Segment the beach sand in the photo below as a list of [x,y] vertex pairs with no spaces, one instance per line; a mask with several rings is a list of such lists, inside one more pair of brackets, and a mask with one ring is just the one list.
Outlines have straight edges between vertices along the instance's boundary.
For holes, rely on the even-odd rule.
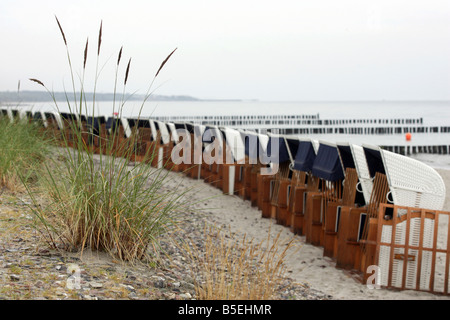
[[[354,278],[349,272],[335,268],[335,263],[329,258],[323,256],[323,248],[305,243],[305,237],[292,234],[288,228],[277,224],[273,219],[266,219],[261,217],[261,211],[251,205],[250,201],[245,201],[237,196],[224,195],[220,190],[209,185],[201,180],[194,180],[186,177],[182,174],[171,172],[170,176],[175,179],[173,183],[181,183],[181,187],[195,188],[196,191],[192,194],[193,200],[201,200],[196,206],[203,210],[211,223],[228,229],[237,236],[246,236],[258,242],[266,240],[270,232],[272,239],[279,234],[287,242],[293,238],[295,245],[290,249],[285,262],[288,276],[298,283],[306,283],[314,289],[330,295],[335,299],[380,299],[399,300],[412,299],[450,299],[450,297],[411,290],[404,291],[383,289],[370,289]],[[447,194],[444,210],[450,212],[450,171],[444,170],[437,170],[445,181]]]

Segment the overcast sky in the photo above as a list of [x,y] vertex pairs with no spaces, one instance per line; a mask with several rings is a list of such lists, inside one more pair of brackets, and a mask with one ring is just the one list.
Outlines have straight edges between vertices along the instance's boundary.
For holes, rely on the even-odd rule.
[[71,90],[70,74],[63,40],[54,17],[58,16],[67,39],[76,77],[81,74],[84,46],[89,36],[89,52],[85,82],[85,91],[92,91],[96,61],[98,28],[103,19],[103,33],[100,63],[101,72],[97,86],[98,92],[113,92],[115,65],[120,46],[124,47],[119,79],[122,84],[128,58],[132,59],[127,92],[145,93],[160,64],[173,49],[178,48],[157,79],[154,86],[157,94],[186,95],[207,99],[254,99],[275,101],[322,100],[450,100],[450,0],[378,0],[374,1],[354,0],[229,0],[225,1],[207,0],[88,0],[67,1],[63,0],[0,0],[0,90],[16,90],[20,80],[22,90],[41,90],[39,86],[26,79],[37,78],[56,91]]

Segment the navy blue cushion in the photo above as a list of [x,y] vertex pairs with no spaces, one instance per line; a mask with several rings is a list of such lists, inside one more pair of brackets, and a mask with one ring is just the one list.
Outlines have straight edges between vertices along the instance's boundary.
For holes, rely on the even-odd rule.
[[302,171],[307,172],[311,171],[314,161],[316,157],[315,151],[311,142],[312,141],[300,141],[299,144],[295,157],[294,164],[294,170]]
[[312,174],[317,177],[321,178],[328,181],[336,181],[344,179],[344,175],[339,156],[337,147],[324,144],[320,144],[319,149],[312,168]]

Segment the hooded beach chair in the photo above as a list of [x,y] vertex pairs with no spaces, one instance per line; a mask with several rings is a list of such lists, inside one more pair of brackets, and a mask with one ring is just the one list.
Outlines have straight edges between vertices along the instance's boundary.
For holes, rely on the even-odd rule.
[[259,139],[258,134],[254,132],[248,131],[239,130],[244,146],[245,153],[245,157],[244,162],[238,165],[238,169],[236,182],[239,186],[237,189],[239,196],[245,200],[251,200],[251,173],[254,166],[258,166],[258,159],[260,147],[259,146]]
[[130,128],[131,134],[129,138],[130,142],[130,147],[132,148],[130,156],[130,161],[134,161],[141,162],[145,161],[150,157],[148,154],[149,148],[151,141],[151,132],[150,123],[148,119],[128,118],[128,124]]
[[[79,118],[76,114],[67,112],[60,112],[60,116],[62,124],[61,136],[66,142],[62,141],[62,145],[66,143],[70,147],[74,147],[78,141],[77,140],[76,131],[78,127],[78,132],[80,132],[82,137],[87,138],[87,134],[80,129],[80,125]],[[87,141],[84,142],[87,143]]]
[[[258,177],[260,176],[261,168],[265,168],[267,169],[271,167],[267,159],[264,159],[267,154],[268,145],[269,141],[269,136],[264,134],[257,134],[257,143],[250,147],[251,149],[249,159],[252,158],[255,163],[251,166],[247,176],[250,180],[250,183],[245,184],[247,189],[246,193],[249,194],[249,198],[252,206],[258,206],[258,200],[259,194],[258,185]],[[257,157],[251,156],[252,152],[255,156],[257,153]]]
[[233,195],[239,187],[236,183],[238,176],[238,170],[235,169],[239,167],[239,163],[245,162],[245,148],[240,132],[234,129],[228,128],[221,128],[221,132],[223,133],[224,141],[224,157],[225,161],[223,165],[223,178],[222,189],[225,194]]
[[[154,130],[152,126],[152,132],[156,129],[156,135],[153,135],[154,143],[151,148],[152,148],[150,155],[152,159],[152,165],[158,168],[166,167],[168,163],[168,159],[171,154],[171,137],[169,129],[165,123],[161,121],[153,121],[154,125]],[[150,120],[151,126],[153,122]]]
[[53,137],[58,141],[62,142],[61,130],[63,126],[60,116],[58,113],[54,113],[49,111],[42,113],[45,118],[46,123],[47,123],[46,129],[48,130],[52,137]]
[[41,111],[35,111],[33,112],[32,113],[32,120],[36,125],[40,127],[40,131],[42,132],[46,132],[47,124],[45,117]]
[[129,143],[128,139],[131,135],[131,130],[129,127],[127,119],[123,117],[119,118],[120,117],[112,116],[114,117],[109,117],[105,125],[106,130],[108,139],[107,146],[105,151],[107,155],[118,156],[120,157],[125,156],[129,149],[127,145]]
[[318,151],[311,169],[311,175],[317,179],[321,179],[317,182],[320,186],[318,191],[308,193],[306,199],[306,203],[304,215],[305,217],[305,230],[306,242],[316,245],[323,245],[325,218],[325,213],[327,210],[328,201],[333,200],[341,199],[342,195],[342,182],[344,174],[336,145],[328,142],[320,141]]
[[350,145],[350,147],[358,177],[357,189],[363,194],[365,205],[360,207],[347,206],[341,207],[339,218],[339,227],[337,237],[336,267],[346,269],[363,270],[373,259],[373,241],[376,236],[376,219],[380,204],[388,201],[389,187],[387,182],[385,170],[381,156],[381,152],[379,147]]
[[162,159],[163,165],[166,169],[170,170],[174,170],[174,164],[172,160],[172,151],[174,147],[178,140],[178,137],[174,123],[164,122],[160,121],[156,123],[160,129],[161,134],[162,152]]
[[355,162],[350,144],[346,143],[337,143],[336,145],[345,177],[343,182],[341,198],[333,197],[333,194],[326,194],[332,196],[326,200],[327,202],[325,214],[324,235],[324,239],[323,243],[324,249],[324,255],[332,258],[336,258],[338,247],[338,242],[337,240],[339,228],[342,230],[346,228],[345,224],[340,226],[340,217],[342,213],[345,215],[347,211],[356,208],[365,206],[366,202],[363,193],[357,188],[359,181]]
[[[288,139],[283,136],[270,134],[269,137],[270,137],[267,149],[267,155],[270,159],[273,165],[277,167],[277,171],[269,183],[269,191],[271,206],[271,216],[275,217],[277,223],[290,227],[291,221],[290,215],[288,213],[288,207],[290,191],[289,188],[291,184],[291,177],[292,173],[290,167],[294,160],[292,154],[296,154],[298,147],[299,139]],[[274,144],[278,145],[277,154],[273,148]],[[264,193],[258,190],[259,194]],[[262,190],[266,191],[264,188]]]
[[380,150],[383,163],[385,168],[391,202],[380,205],[378,214],[377,239],[374,262],[379,267],[380,283],[383,287],[425,291],[449,294],[449,268],[450,254],[449,241],[450,229],[449,212],[441,211],[444,204],[446,191],[444,182],[439,174],[434,169],[419,161],[384,150]]
[[88,141],[90,148],[92,148],[93,152],[99,154],[105,154],[106,152],[108,137],[106,126],[107,121],[105,116],[97,116],[93,117],[88,115],[87,120],[87,129],[89,137],[88,136]]
[[172,155],[173,148],[176,146],[179,141],[178,133],[177,131],[177,127],[174,123],[170,123],[170,122],[166,124],[168,128],[170,136],[170,141],[168,147],[167,146],[169,157],[168,155],[167,167],[168,169],[173,171],[175,172],[179,172],[180,170],[180,165],[173,162]]
[[187,171],[188,176],[194,179],[198,179],[202,178],[203,160],[203,146],[204,140],[203,142],[203,137],[206,127],[202,125],[197,125],[193,124],[193,135],[191,135],[191,158],[190,156],[191,161],[189,169]]
[[[171,125],[172,129],[172,136],[173,142],[173,146],[186,146],[190,149],[191,147],[191,135],[187,128],[185,123],[180,122],[176,122]],[[176,154],[173,155],[181,160],[173,164],[173,169],[177,172],[184,172],[191,166],[190,161],[190,155],[185,153],[183,147],[181,147]],[[187,141],[184,140],[187,139]]]
[[185,146],[188,154],[183,154],[183,173],[189,177],[195,176],[195,173],[197,173],[198,167],[194,165],[194,152],[195,144],[194,146],[195,138],[195,131],[193,123],[186,122],[184,124],[184,128],[186,136],[187,141],[184,141]]
[[251,201],[252,206],[257,206],[258,200],[258,175],[262,167],[266,167],[269,166],[261,162],[261,158],[266,152],[269,139],[267,135],[255,133],[256,132],[245,131],[247,132],[241,132],[242,137],[245,142],[245,149],[246,157],[245,164],[241,167],[242,172],[241,179],[243,180],[243,184],[241,196],[245,199]]
[[288,210],[291,217],[291,231],[297,234],[304,235],[305,231],[304,215],[306,203],[306,197],[309,192],[318,192],[319,188],[318,179],[311,174],[312,167],[315,159],[318,147],[318,142],[305,138],[301,138],[299,142],[298,148],[294,158],[294,162],[291,167],[292,173]]

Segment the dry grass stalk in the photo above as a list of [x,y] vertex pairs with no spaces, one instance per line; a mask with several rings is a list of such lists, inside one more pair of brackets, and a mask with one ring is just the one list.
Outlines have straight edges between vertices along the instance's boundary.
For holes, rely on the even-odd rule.
[[84,58],[83,65],[83,69],[85,69],[87,60],[88,46],[88,37],[87,39],[84,52]]
[[64,32],[60,23],[56,15],[55,16],[56,20],[61,33],[65,44],[67,47],[67,42]]
[[130,67],[131,62],[131,58],[130,58],[128,63],[127,66],[125,75],[124,84],[125,85],[126,85],[128,78]]
[[206,237],[203,249],[189,247],[185,249],[197,267],[193,272],[196,280],[196,289],[197,299],[204,300],[261,300],[276,299],[275,293],[285,278],[285,271],[284,260],[288,251],[294,244],[293,239],[284,244],[280,238],[280,233],[272,240],[269,232],[266,240],[255,244],[253,239],[249,241],[245,235],[240,242],[231,236],[227,238],[221,231],[214,228],[205,231]]
[[162,63],[157,72],[155,76],[156,77],[157,77],[159,73],[162,69],[169,59],[177,49],[176,47],[167,57]]

